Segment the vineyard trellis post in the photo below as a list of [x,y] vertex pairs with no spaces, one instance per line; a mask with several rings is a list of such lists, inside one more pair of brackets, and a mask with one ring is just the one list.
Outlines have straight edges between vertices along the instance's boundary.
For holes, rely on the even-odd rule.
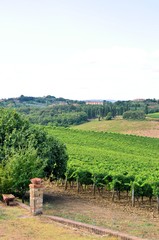
[[157,210],[159,214],[159,194],[157,197]]
[[135,193],[134,182],[132,185],[132,207],[136,206],[135,205]]

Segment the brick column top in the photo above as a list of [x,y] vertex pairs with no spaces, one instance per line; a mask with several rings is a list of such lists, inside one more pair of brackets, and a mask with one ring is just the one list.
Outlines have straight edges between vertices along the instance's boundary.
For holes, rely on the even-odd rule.
[[31,184],[28,186],[31,188],[42,188],[43,187],[42,182],[44,181],[40,178],[32,178],[31,180],[30,178]]

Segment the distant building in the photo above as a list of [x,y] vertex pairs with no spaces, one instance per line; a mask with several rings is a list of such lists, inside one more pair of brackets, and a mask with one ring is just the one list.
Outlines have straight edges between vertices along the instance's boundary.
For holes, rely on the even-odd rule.
[[88,100],[90,101],[86,101],[86,105],[103,105],[103,101],[98,101]]
[[134,99],[133,101],[141,102],[145,100],[146,99]]

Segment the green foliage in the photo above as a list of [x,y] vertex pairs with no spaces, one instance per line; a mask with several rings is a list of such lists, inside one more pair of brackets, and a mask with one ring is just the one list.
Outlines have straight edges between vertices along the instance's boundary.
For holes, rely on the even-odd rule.
[[[10,180],[9,183],[9,187],[10,189],[21,197],[24,198],[26,192],[29,188],[30,179],[36,177],[44,177],[44,169],[47,163],[47,162],[42,160],[38,155],[37,151],[34,147],[30,146],[26,149],[22,149],[17,152],[13,152],[12,154],[7,161],[6,165],[4,167],[4,171],[6,176],[9,176]],[[5,192],[6,190],[10,191],[9,190],[6,185],[5,188]]]
[[155,181],[154,181],[152,186],[153,190],[153,194],[158,197],[159,195],[159,181],[157,180]]
[[49,136],[43,129],[36,126],[30,125],[28,121],[22,117],[14,110],[1,109],[0,122],[0,187],[1,191],[5,192],[10,190],[14,191],[18,191],[22,195],[28,189],[28,185],[31,177],[47,176],[54,175],[54,178],[58,178],[63,177],[66,170],[67,160],[68,158],[65,145],[63,144],[53,136]]
[[0,102],[0,106],[11,108],[16,108],[18,112],[22,113],[22,114],[26,115],[31,123],[46,125],[57,126],[62,126],[67,127],[67,126],[80,124],[88,121],[91,119],[97,118],[100,120],[104,118],[108,115],[108,119],[111,119],[109,114],[111,111],[112,118],[119,115],[121,116],[124,113],[128,111],[142,111],[146,113],[144,114],[159,112],[159,100],[153,99],[140,100],[128,101],[123,101],[111,102],[106,100],[102,101],[100,105],[92,104],[88,104],[84,101],[71,100],[62,98],[58,98],[49,95],[45,97],[32,97],[21,95],[20,97],[16,98],[2,99]]
[[155,112],[157,113],[152,113],[147,115],[148,118],[151,118],[155,120],[155,119],[159,119],[159,112]]
[[89,171],[85,170],[80,171],[82,170],[80,170],[78,173],[77,177],[79,182],[82,184],[89,185],[93,183],[92,179],[92,175]]
[[106,120],[112,120],[112,113],[110,112],[109,111],[106,117]]
[[99,187],[103,187],[107,185],[108,181],[107,182],[108,179],[106,175],[106,173],[99,173],[95,175],[94,174],[93,181],[95,185],[95,186]]
[[153,188],[151,183],[147,183],[146,181],[143,181],[142,188],[142,195],[140,196],[144,197],[143,196],[147,197],[152,198],[153,194]]
[[137,110],[139,111],[133,111],[132,110],[124,112],[123,117],[124,119],[131,120],[144,120],[145,118],[145,113],[142,111]]
[[118,175],[114,175],[111,182],[110,183],[111,189],[113,189],[117,191],[121,191],[128,190],[127,186],[131,183],[130,182],[129,180],[131,180],[124,175],[125,174],[122,174]]
[[63,144],[62,141],[57,140],[56,138],[52,136],[48,136],[46,140],[46,152],[45,157],[47,160],[47,164],[44,170],[47,177],[52,176],[56,179],[60,178],[64,178],[66,170],[67,163],[68,157],[66,149],[66,145]]
[[[141,197],[145,196],[150,197],[155,194],[158,194],[159,185],[155,184],[156,180],[159,176],[158,160],[159,158],[159,139],[130,135],[126,135],[114,133],[85,131],[61,128],[56,128],[46,127],[46,129],[50,135],[53,135],[64,141],[67,147],[69,158],[67,168],[67,176],[70,181],[77,179],[77,176],[85,175],[86,171],[90,174],[85,184],[89,184],[90,175],[92,175],[92,182],[98,187],[108,186],[117,191],[130,191],[133,184],[135,188],[135,197]],[[82,178],[79,178],[79,182],[83,182]]]
[[20,116],[15,110],[1,109],[0,110],[1,114],[0,115],[0,162],[5,159],[7,159],[10,154],[12,148],[16,148],[20,145],[26,145],[26,140],[24,137],[24,132],[26,132],[29,127],[29,123],[24,119],[20,117]]
[[3,193],[8,193],[12,192],[12,181],[11,177],[7,171],[5,171],[5,165],[4,167],[1,163],[0,166],[0,191],[1,195]]

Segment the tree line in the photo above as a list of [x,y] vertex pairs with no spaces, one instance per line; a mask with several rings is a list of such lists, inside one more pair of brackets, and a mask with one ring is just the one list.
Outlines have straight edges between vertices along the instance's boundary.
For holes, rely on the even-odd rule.
[[88,121],[95,118],[101,119],[110,120],[118,116],[122,116],[126,119],[144,119],[146,114],[150,113],[159,112],[159,100],[154,99],[150,99],[134,101],[120,101],[112,102],[104,100],[100,105],[86,104],[86,101],[78,101],[61,98],[57,98],[53,96],[39,97],[27,97],[22,95],[18,98],[14,98],[6,99],[0,102],[0,106],[8,108],[14,108],[19,112],[27,116],[29,121],[32,123],[55,126],[62,126],[66,127],[72,125],[77,125]]

